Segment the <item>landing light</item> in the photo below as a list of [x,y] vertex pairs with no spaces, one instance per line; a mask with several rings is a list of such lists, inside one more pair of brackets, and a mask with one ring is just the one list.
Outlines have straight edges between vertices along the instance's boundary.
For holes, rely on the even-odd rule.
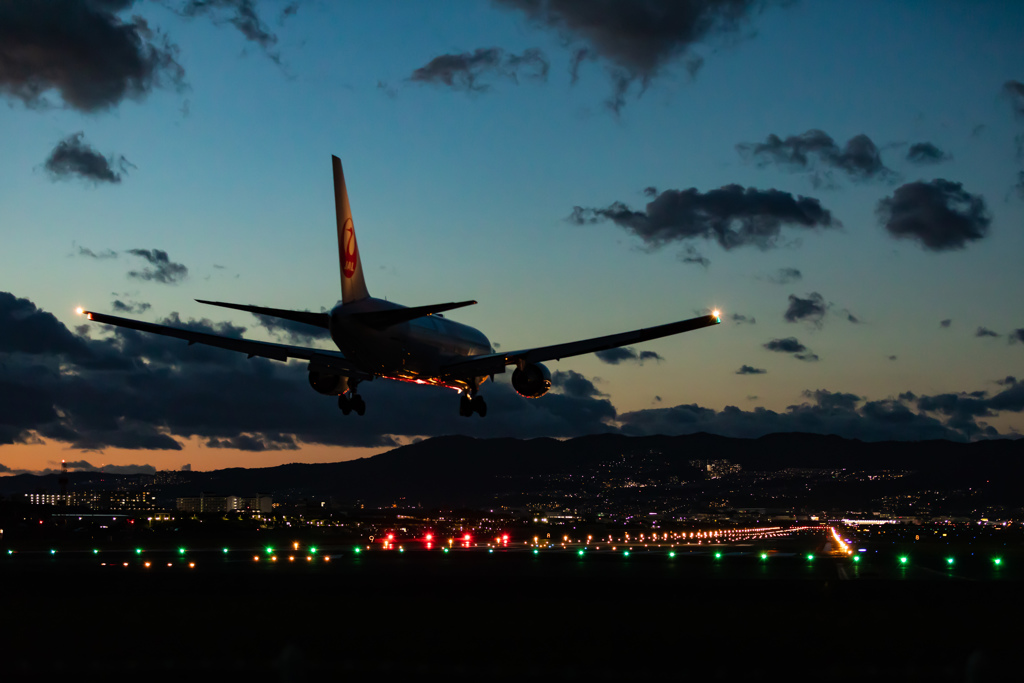
[[711,315],[717,319],[720,318],[720,310],[716,309],[711,312]]

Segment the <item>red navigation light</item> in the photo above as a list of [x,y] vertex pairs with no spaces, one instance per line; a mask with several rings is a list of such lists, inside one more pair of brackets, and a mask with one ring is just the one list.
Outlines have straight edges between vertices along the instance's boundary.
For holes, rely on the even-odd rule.
[[426,533],[425,539],[427,542],[431,542],[433,539],[433,534],[429,533],[427,535]]
[[469,542],[471,539],[471,535],[467,533],[467,534],[464,535],[463,540],[467,542]]
[[394,540],[394,534],[388,534],[387,536],[387,540],[390,541]]

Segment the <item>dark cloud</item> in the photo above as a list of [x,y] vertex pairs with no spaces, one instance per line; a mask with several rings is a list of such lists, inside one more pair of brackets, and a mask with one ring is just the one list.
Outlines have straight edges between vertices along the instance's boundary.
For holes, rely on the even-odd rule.
[[703,63],[703,58],[693,51],[694,46],[716,36],[734,35],[765,3],[755,0],[497,0],[498,4],[521,10],[533,23],[556,31],[570,44],[584,42],[586,47],[574,49],[570,64],[570,75],[573,83],[578,79],[580,65],[584,60],[605,59],[609,64],[608,73],[613,83],[613,93],[607,104],[614,111],[619,111],[624,103],[625,94],[633,82],[640,81],[640,92],[671,63],[680,62],[692,77]]
[[259,325],[274,334],[281,336],[287,343],[301,345],[309,345],[319,340],[330,340],[330,334],[329,330],[294,321],[267,316],[254,314]]
[[749,411],[730,405],[719,411],[693,404],[643,410],[622,414],[619,419],[623,433],[634,435],[710,433],[743,438],[757,438],[771,433],[794,432],[837,435],[842,437],[867,441],[945,439],[963,441],[970,438],[967,433],[923,412],[914,412],[901,402],[890,400],[870,401],[858,406],[859,398],[853,395],[820,390],[805,393],[806,402],[789,406],[781,413],[759,407]]
[[680,261],[684,263],[692,263],[707,268],[710,264],[710,260],[703,256],[696,248],[691,245],[687,245],[679,255]]
[[517,84],[520,75],[545,81],[549,70],[549,64],[543,53],[537,49],[527,49],[520,55],[506,54],[501,48],[479,48],[471,53],[447,54],[436,57],[424,66],[416,69],[408,79],[410,81],[438,85],[444,85],[455,90],[476,91],[485,91],[491,85],[481,82],[483,78],[494,75],[508,78]]
[[793,295],[789,295],[789,305],[784,314],[784,319],[788,322],[794,323],[799,322],[809,322],[820,327],[828,308],[821,294],[817,292],[811,292],[805,300]]
[[111,474],[156,474],[156,468],[151,465],[138,465],[134,464],[126,465],[104,465],[96,466],[85,460],[79,460],[77,461],[68,461],[65,463],[69,471],[100,472]]
[[[256,444],[238,438],[248,436],[269,449],[309,443],[345,446],[398,446],[397,438],[457,433],[483,437],[562,437],[614,430],[615,409],[608,399],[587,390],[588,378],[559,375],[560,389],[534,402],[519,397],[509,383],[509,372],[482,388],[490,410],[486,420],[469,421],[458,416],[458,395],[450,390],[377,380],[358,387],[368,406],[366,417],[342,419],[335,399],[317,394],[308,386],[305,363],[279,363],[169,338],[92,324],[106,333],[100,341],[74,335],[51,315],[39,310],[29,301],[0,292],[0,444],[46,439],[85,449],[120,448],[181,449],[179,439],[198,438],[234,448]],[[181,319],[174,313],[160,323],[238,338],[245,330],[229,324]]]
[[210,448],[234,449],[253,452],[281,450],[298,450],[298,445],[291,435],[271,434],[240,434],[234,437],[222,438],[212,437],[206,440],[205,445]]
[[753,367],[748,365],[744,364],[734,374],[743,375],[766,374],[768,370]]
[[898,357],[895,355],[890,355],[888,358],[888,360],[892,361],[896,361]]
[[84,112],[96,112],[114,107],[126,98],[141,99],[156,87],[166,84],[181,87],[185,71],[176,60],[177,48],[138,16],[127,22],[115,15],[133,3],[128,1],[70,0],[47,0],[31,2],[0,2],[0,93],[21,101],[30,108],[42,108],[53,106],[45,95],[56,90],[66,106]]
[[740,314],[732,314],[728,317],[730,319],[738,324],[745,324],[743,323],[755,324],[757,320],[753,317]]
[[1004,95],[1009,99],[1015,115],[1024,119],[1024,83],[1012,80],[1004,82],[1003,91]]
[[1024,328],[1019,328],[1012,331],[1008,334],[1009,342],[1014,343],[1019,342],[1024,343]]
[[78,247],[77,256],[85,256],[99,260],[103,260],[115,258],[118,256],[117,252],[109,249],[104,250],[98,253],[84,247]]
[[665,359],[653,351],[644,351],[638,352],[631,347],[617,347],[611,349],[595,352],[595,356],[603,362],[608,364],[617,365],[622,362],[635,362],[642,365],[644,361],[651,360],[660,362]]
[[939,179],[928,182],[919,181],[908,183],[896,189],[893,196],[881,199],[876,208],[876,215],[880,223],[893,238],[917,240],[925,250],[938,251],[963,249],[968,242],[981,239],[987,235],[991,219],[982,197],[965,191],[960,183]]
[[1000,334],[985,327],[979,326],[976,331],[974,337],[1000,337]]
[[1006,376],[1004,379],[995,380],[995,383],[1002,386],[1010,386],[1015,385],[1018,381],[1016,377],[1012,376]]
[[1024,171],[1018,171],[1017,181],[1013,188],[1017,195],[1022,199],[1024,199]]
[[655,197],[658,193],[657,188],[653,186],[649,186],[644,188],[643,192],[644,196],[649,197]]
[[600,391],[592,381],[581,374],[572,370],[565,371],[555,371],[552,376],[552,386],[562,391],[560,392],[567,396],[579,398],[588,398],[605,397],[607,395]]
[[118,299],[112,302],[111,307],[114,312],[122,312],[135,314],[139,314],[143,313],[151,308],[151,304],[143,302],[130,302],[126,303]]
[[909,148],[907,155],[907,160],[918,164],[932,164],[944,162],[952,159],[951,155],[944,152],[931,143],[925,142],[912,144]]
[[[230,23],[249,41],[258,44],[273,61],[280,63],[280,55],[274,48],[278,41],[277,36],[271,32],[257,11],[255,0],[187,0],[180,4],[174,0],[160,0],[164,5],[181,16],[191,18],[198,16],[207,16],[216,24]],[[299,3],[293,3],[283,9],[281,20],[297,11]]]
[[762,345],[765,349],[776,352],[793,354],[795,358],[804,361],[811,362],[818,361],[819,357],[811,351],[794,337],[789,337],[784,339],[774,339]]
[[952,319],[945,319],[941,321],[940,322],[940,327],[944,328],[948,328],[950,327],[952,323]]
[[590,224],[608,220],[640,237],[648,245],[657,249],[672,241],[701,238],[714,240],[726,250],[745,245],[753,245],[765,250],[777,246],[783,225],[807,229],[837,227],[841,224],[816,199],[799,196],[776,190],[762,190],[729,185],[703,194],[695,188],[684,190],[666,190],[648,204],[644,212],[634,211],[622,202],[616,202],[606,208],[591,208],[575,207],[568,220],[577,225]]
[[176,284],[188,276],[188,268],[182,264],[170,261],[167,252],[159,249],[128,249],[127,253],[143,258],[150,263],[152,267],[147,267],[140,271],[130,271],[127,277],[148,281],[152,281],[167,284]]
[[740,143],[736,147],[741,156],[754,161],[759,165],[775,164],[785,169],[797,171],[840,170],[855,180],[888,179],[895,176],[894,172],[886,167],[882,161],[878,147],[867,135],[859,134],[848,140],[844,148],[840,148],[832,137],[820,130],[813,129],[801,134],[782,139],[771,133],[763,143]]
[[843,309],[843,313],[845,314],[847,321],[854,324],[859,324],[863,322],[860,319],[847,309]]
[[767,280],[775,284],[788,284],[802,279],[802,272],[796,268],[786,267],[778,269],[777,274],[773,276],[769,276]]
[[54,181],[76,177],[97,183],[104,182],[114,184],[120,183],[129,166],[135,168],[123,155],[111,155],[106,157],[84,141],[84,133],[77,132],[58,142],[45,162],[44,168]]

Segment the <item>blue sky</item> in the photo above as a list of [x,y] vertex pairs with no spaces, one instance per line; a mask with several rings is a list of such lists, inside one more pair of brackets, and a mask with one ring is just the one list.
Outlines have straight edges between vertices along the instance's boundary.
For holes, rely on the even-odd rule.
[[[229,465],[336,459],[373,452],[415,437],[460,431],[478,436],[568,436],[596,431],[712,431],[743,436],[796,428],[867,438],[1015,436],[1024,426],[1016,384],[1024,349],[1019,292],[1024,291],[1024,188],[1017,136],[1024,135],[1023,52],[1019,34],[1024,8],[1013,3],[919,2],[545,2],[532,18],[522,2],[351,2],[49,0],[7,22],[3,43],[18,47],[18,21],[43,25],[74,5],[122,28],[141,16],[181,69],[101,106],[75,106],[57,81],[36,73],[40,96],[26,96],[19,75],[0,71],[0,122],[7,133],[0,165],[0,288],[79,335],[75,305],[111,312],[113,302],[151,305],[135,317],[233,323],[254,338],[279,339],[248,315],[201,306],[194,298],[317,310],[338,300],[338,279],[329,155],[343,159],[370,293],[411,305],[474,298],[481,303],[454,315],[508,349],[555,343],[672,321],[721,306],[725,325],[642,345],[663,360],[612,365],[592,355],[551,364],[563,384],[515,419],[491,419],[508,386],[487,387],[493,413],[485,421],[413,420],[403,413],[417,388],[369,386],[362,392],[376,418],[357,426],[305,386],[301,367],[288,370],[333,429],[333,437],[269,423],[265,432],[293,434],[283,451],[257,425],[211,420],[193,432],[153,416],[143,429],[178,443],[154,449],[86,427],[62,401],[61,381],[88,374],[67,361],[0,344],[9,367],[47,366],[57,378],[51,402],[59,423],[13,421],[0,435],[0,463],[13,470],[42,470],[61,458],[204,469]],[[729,185],[815,199],[834,220],[810,228],[783,221],[770,244],[723,248],[714,240],[663,224],[672,238],[655,244],[602,212],[620,201],[649,226],[648,201],[692,188],[700,196]],[[941,235],[941,216],[916,205],[925,222],[914,239],[895,239],[876,216],[879,202],[906,190],[935,190],[937,178],[953,183],[982,206],[983,235],[926,250],[923,235]],[[848,172],[837,154],[809,154],[806,168],[757,147],[776,134],[780,142],[816,130],[827,133],[839,154],[855,135],[868,137],[883,168]],[[658,16],[675,5],[715,18],[734,9],[739,23],[667,35],[664,51],[627,33],[624,17]],[[79,132],[86,148],[110,161],[128,160],[117,183],[74,170],[52,174],[45,163],[60,142]],[[427,75],[444,54],[466,65],[476,50],[501,49],[502,69],[455,70],[454,87]],[[189,273],[171,284],[129,276],[150,264],[131,250],[162,250]],[[945,156],[930,165],[907,160],[910,145],[928,142]],[[768,350],[765,344],[792,337],[819,360]],[[233,433],[254,437],[261,447],[215,449],[208,444]],[[71,57],[50,45],[57,71],[82,79]],[[629,83],[617,112],[608,106],[617,73]],[[112,406],[104,418],[112,425],[138,422]],[[168,359],[167,371],[187,379],[187,346],[180,366]],[[125,340],[94,327],[87,342]],[[802,301],[812,312],[789,321],[783,314]],[[512,68],[508,56],[538,55],[537,60]],[[797,269],[801,277],[780,284],[780,269]],[[586,49],[574,83],[569,64]],[[577,206],[589,220],[569,221]],[[643,67],[637,50],[656,61]],[[745,365],[765,372],[736,374]]]

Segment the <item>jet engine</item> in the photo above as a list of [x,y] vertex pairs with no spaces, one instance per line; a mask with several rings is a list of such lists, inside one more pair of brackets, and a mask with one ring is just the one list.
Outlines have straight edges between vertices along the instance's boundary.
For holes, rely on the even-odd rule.
[[320,394],[329,395],[341,395],[348,391],[348,378],[343,376],[311,370],[308,375],[309,383],[312,388]]
[[511,381],[514,388],[521,396],[528,398],[538,398],[549,392],[551,385],[551,372],[541,363],[536,364],[527,364],[521,369],[517,368],[513,373]]

